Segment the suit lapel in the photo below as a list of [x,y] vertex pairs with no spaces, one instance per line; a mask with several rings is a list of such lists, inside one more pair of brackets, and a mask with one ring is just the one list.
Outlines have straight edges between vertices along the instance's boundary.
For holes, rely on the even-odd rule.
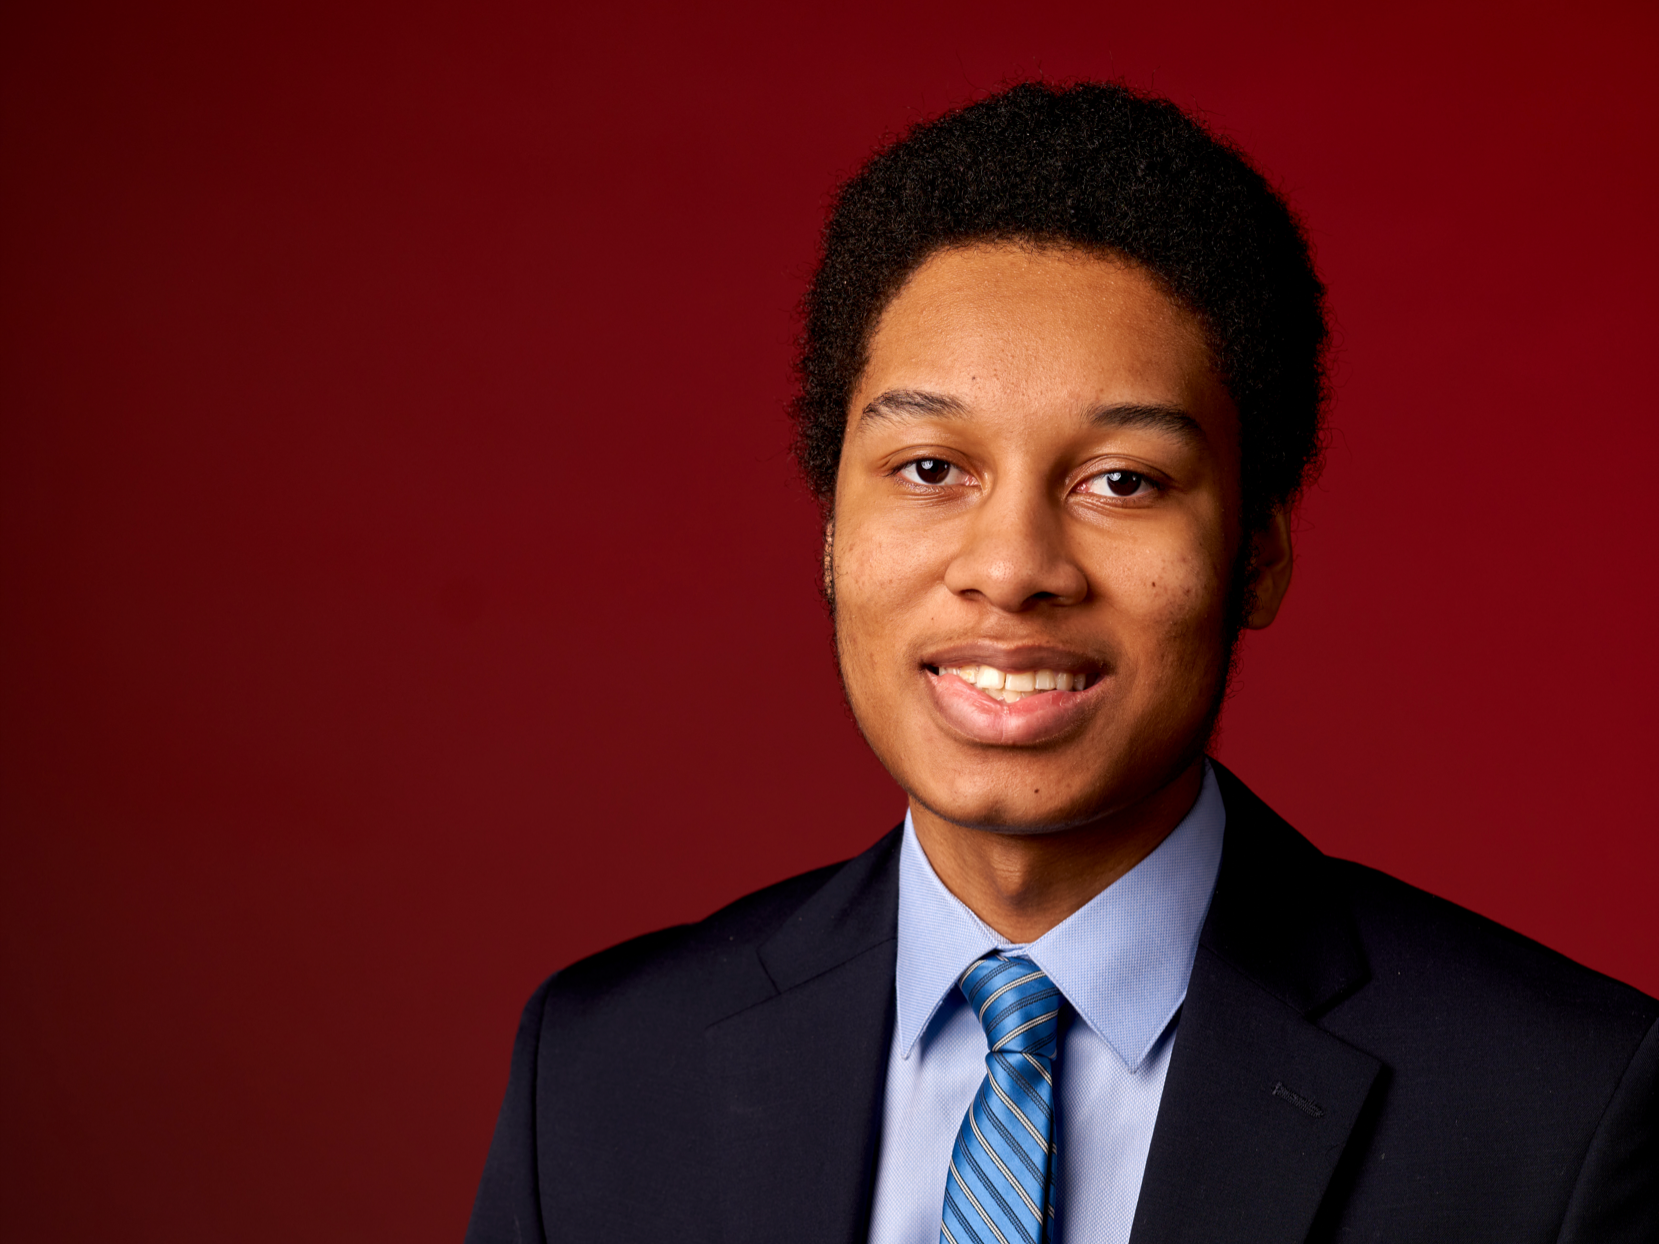
[[1291,1242],[1304,1241],[1381,1068],[1377,1060],[1321,1030],[1311,1017],[1364,984],[1367,968],[1345,911],[1334,901],[1321,869],[1322,856],[1217,764],[1228,816],[1221,869],[1181,1016],[1131,1236],[1132,1244],[1174,1244],[1178,1241]]
[[717,1116],[710,1121],[711,1161],[725,1240],[803,1244],[847,1244],[864,1236],[894,1013],[899,835],[895,832],[836,874],[783,928],[759,948],[759,960],[776,993],[706,1029],[709,1075]]

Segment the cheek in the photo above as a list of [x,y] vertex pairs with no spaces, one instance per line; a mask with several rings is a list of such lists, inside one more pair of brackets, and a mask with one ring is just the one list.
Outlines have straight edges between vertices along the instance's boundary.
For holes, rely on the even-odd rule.
[[882,530],[839,521],[832,552],[835,642],[844,690],[860,727],[880,754],[899,709],[894,697],[899,679],[895,676],[905,654],[902,620],[912,609],[918,581],[914,551]]
[[833,560],[838,629],[850,632],[846,638],[858,641],[884,636],[890,644],[897,641],[897,621],[925,604],[930,587],[942,578],[932,546],[925,540],[912,539],[879,525],[838,527]]
[[1201,658],[1205,650],[1214,648],[1216,661],[1220,659],[1221,632],[1226,606],[1226,580],[1220,558],[1195,542],[1175,546],[1145,545],[1126,551],[1113,561],[1110,573],[1103,577],[1106,592],[1140,641],[1138,657],[1144,662],[1196,670],[1211,663]]

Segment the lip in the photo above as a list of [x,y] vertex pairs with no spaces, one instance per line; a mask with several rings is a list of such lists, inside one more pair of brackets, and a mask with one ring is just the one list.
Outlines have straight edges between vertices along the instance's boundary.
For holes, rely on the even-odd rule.
[[[1112,680],[1108,669],[1075,651],[1039,646],[1001,647],[977,642],[940,649],[928,656],[919,672],[927,682],[936,710],[950,729],[976,743],[1001,746],[1032,746],[1047,742],[1071,732],[1097,709]],[[972,664],[988,664],[1006,670],[1046,669],[1089,674],[1091,682],[1082,692],[1042,692],[1012,704],[993,700],[959,678],[924,667],[958,666]]]

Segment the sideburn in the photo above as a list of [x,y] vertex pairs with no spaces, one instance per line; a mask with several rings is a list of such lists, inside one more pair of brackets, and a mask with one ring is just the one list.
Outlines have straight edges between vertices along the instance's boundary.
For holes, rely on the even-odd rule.
[[1255,581],[1257,565],[1257,547],[1253,532],[1241,542],[1230,573],[1224,618],[1225,665],[1223,675],[1210,711],[1210,722],[1204,751],[1212,754],[1219,745],[1222,734],[1222,717],[1225,703],[1233,692],[1242,657],[1242,641],[1246,621],[1256,608]]

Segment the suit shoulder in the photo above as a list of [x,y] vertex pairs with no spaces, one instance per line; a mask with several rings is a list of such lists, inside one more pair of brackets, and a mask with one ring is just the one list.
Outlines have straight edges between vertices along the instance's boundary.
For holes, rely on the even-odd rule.
[[[1277,905],[1247,900],[1237,913],[1247,924],[1282,919],[1290,926],[1274,953],[1298,947],[1317,961],[1350,926],[1372,984],[1340,1007],[1348,1011],[1370,999],[1425,1035],[1436,1028],[1449,1034],[1461,1022],[1515,1033],[1557,1026],[1561,1033],[1595,1031],[1633,1046],[1659,1016],[1659,1001],[1576,962],[1492,920],[1365,865],[1324,855],[1223,766],[1212,761],[1227,809],[1229,839],[1238,832],[1232,869],[1235,892],[1280,894],[1288,901]],[[1310,948],[1300,911],[1324,911],[1315,923],[1321,942]]]
[[1357,925],[1375,979],[1433,997],[1458,998],[1467,1008],[1490,1008],[1488,1016],[1531,1014],[1543,1022],[1602,1032],[1634,1046],[1659,1017],[1659,1000],[1590,968],[1495,921],[1375,869],[1350,861],[1328,858],[1325,863],[1344,894]]
[[661,929],[625,941],[578,961],[558,972],[550,983],[550,999],[585,1010],[600,1004],[623,1005],[632,997],[719,992],[720,978],[747,974],[752,965],[759,966],[754,951],[848,863],[843,861],[790,877],[743,896],[700,921]]

